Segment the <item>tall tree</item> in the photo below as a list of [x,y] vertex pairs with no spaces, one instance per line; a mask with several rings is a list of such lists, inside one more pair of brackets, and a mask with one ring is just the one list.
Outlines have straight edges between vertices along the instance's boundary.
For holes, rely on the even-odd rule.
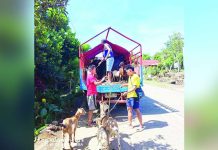
[[[37,79],[42,80],[44,84],[45,84],[47,88],[51,88],[60,89],[57,84],[61,81],[66,83],[69,78],[69,72],[75,72],[75,68],[73,68],[75,59],[77,59],[79,42],[75,37],[75,33],[72,33],[70,28],[68,25],[69,20],[68,19],[66,9],[67,1],[47,0],[35,0],[35,10],[34,14],[35,24],[35,68]],[[35,88],[40,88],[39,86]]]
[[158,52],[154,54],[153,59],[156,60],[160,61],[161,63],[162,59],[162,52]]
[[91,48],[91,46],[90,45],[86,43],[87,44],[83,44],[82,47],[82,49],[84,52],[90,50]]
[[35,28],[34,32],[35,36],[34,42],[35,46],[35,105],[34,103],[35,111],[35,123],[36,127],[48,123],[57,116],[59,112],[63,109],[64,105],[63,101],[60,100],[60,96],[69,93],[76,93],[76,87],[79,83],[78,58],[78,49],[80,44],[78,40],[75,36],[77,35],[72,32],[68,24],[69,22],[66,10],[67,0],[35,0],[35,7],[34,18]]
[[152,57],[148,54],[143,54],[142,56],[143,60],[150,60],[151,58]]
[[181,34],[182,33],[174,33],[173,35],[169,36],[169,40],[165,43],[166,47],[167,54],[168,52],[173,58],[173,64],[178,63],[178,70],[179,72],[182,65],[183,67],[183,51],[184,43],[184,39]]
[[170,72],[174,64],[174,60],[173,57],[168,49],[164,49],[162,52],[162,58],[163,56],[162,61],[162,62],[166,69],[166,70],[170,70]]
[[162,50],[161,52],[159,52],[155,53],[153,57],[151,57],[155,60],[158,60],[159,61],[158,68],[161,70],[165,69],[166,67],[165,68],[164,57]]

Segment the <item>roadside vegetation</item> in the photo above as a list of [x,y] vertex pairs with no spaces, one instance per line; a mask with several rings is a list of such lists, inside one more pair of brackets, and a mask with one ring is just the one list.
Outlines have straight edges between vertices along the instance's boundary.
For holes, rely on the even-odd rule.
[[64,109],[71,109],[76,97],[82,93],[79,89],[79,81],[78,58],[78,49],[80,42],[76,37],[76,33],[72,32],[69,26],[69,21],[66,10],[67,1],[41,0],[35,0],[34,24],[35,24],[34,30],[35,38],[34,42],[35,46],[35,89],[34,112],[35,128],[41,128],[45,125],[49,123],[53,120],[59,119],[63,113],[64,115]]
[[160,82],[164,82],[174,84],[180,84],[180,85],[184,83],[184,72],[183,55],[184,39],[180,33],[175,33],[169,36],[169,40],[165,43],[165,47],[159,52],[158,52],[152,56],[148,54],[143,54],[143,60],[158,60],[159,62],[157,66],[150,66],[142,69],[145,76],[144,76],[146,80],[152,80]]

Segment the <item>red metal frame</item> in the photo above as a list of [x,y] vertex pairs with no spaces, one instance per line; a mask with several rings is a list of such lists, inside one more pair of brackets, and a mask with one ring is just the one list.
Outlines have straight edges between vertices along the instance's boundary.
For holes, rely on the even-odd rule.
[[[86,44],[87,43],[93,39],[100,35],[106,31],[107,31],[106,38],[107,40],[110,32],[110,30],[111,30],[122,36],[127,39],[137,44],[137,46],[131,50],[129,52],[131,53],[129,60],[131,65],[132,61],[132,60],[131,58],[137,54],[139,53],[141,54],[140,55],[140,64],[142,64],[142,48],[141,44],[130,38],[121,33],[114,29],[110,27],[108,27],[108,28],[97,34],[85,42],[80,45],[79,48],[79,59],[81,55],[81,52],[82,48],[81,50],[82,45]],[[140,45],[140,49],[139,52],[136,53],[136,54],[132,55],[133,53],[130,52],[134,52],[133,51],[137,48],[139,47]]]
[[137,47],[141,45],[137,45],[136,47],[129,51],[131,52],[137,48]]
[[[96,102],[105,101],[109,101],[109,98],[105,98],[103,93],[99,93],[101,94],[97,95]],[[110,103],[116,103],[117,101],[118,100],[119,100],[119,103],[126,103],[126,101],[125,97],[124,98],[122,95],[120,99],[110,99]],[[119,96],[120,96],[120,95],[119,94]]]

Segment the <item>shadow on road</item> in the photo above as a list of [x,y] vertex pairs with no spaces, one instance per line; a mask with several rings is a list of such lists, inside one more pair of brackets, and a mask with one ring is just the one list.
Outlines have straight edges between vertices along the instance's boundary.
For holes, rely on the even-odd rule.
[[158,128],[162,128],[169,125],[168,124],[167,122],[166,122],[155,120],[149,120],[149,121],[144,123],[144,126],[146,130],[149,129]]
[[[120,136],[121,134],[121,145],[122,149],[135,150],[139,150],[137,149],[144,150],[149,150],[153,149],[158,150],[173,150],[173,148],[168,144],[164,144],[161,142],[159,141],[165,140],[163,136],[161,135],[157,135],[154,139],[150,139],[147,141],[143,141],[143,139],[139,142],[133,144],[126,141],[130,140],[129,139],[129,136],[133,134],[125,134],[121,133]],[[123,140],[124,139],[126,140]]]
[[144,97],[140,100],[140,109],[142,114],[144,115],[159,114],[170,113],[174,112],[178,112],[178,110],[177,110],[159,102],[158,101],[146,96]]
[[[146,96],[140,100],[140,110],[142,114],[143,115],[147,115],[160,114],[169,113],[178,112],[178,110],[177,110],[159,102],[158,101]],[[116,105],[115,109],[111,112],[111,116],[115,117],[119,121],[127,121],[127,112],[125,103],[120,105]],[[113,104],[110,106],[113,107]],[[135,116],[135,113],[134,114]]]
[[139,150],[137,149],[146,150],[152,150],[150,149],[159,150],[175,150],[170,146],[172,145],[160,143],[155,142],[157,141],[155,140],[151,140],[147,141],[143,141],[139,143],[134,144],[133,147],[134,145],[134,150]]
[[90,136],[92,137],[87,137],[82,139],[81,141],[77,141],[77,146],[74,146],[73,149],[84,149],[82,150],[87,149],[87,150],[90,148],[88,146],[91,139],[97,137],[95,136]]

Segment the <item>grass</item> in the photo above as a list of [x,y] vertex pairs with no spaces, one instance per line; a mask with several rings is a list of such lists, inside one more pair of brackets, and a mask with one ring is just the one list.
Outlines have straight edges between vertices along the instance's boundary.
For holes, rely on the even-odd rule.
[[39,128],[34,130],[34,135],[37,136],[38,136],[41,130],[45,129],[48,125],[45,125]]
[[160,87],[167,88],[165,87],[169,86],[169,84],[164,82],[160,82],[153,80],[144,80],[144,83],[157,86]]

